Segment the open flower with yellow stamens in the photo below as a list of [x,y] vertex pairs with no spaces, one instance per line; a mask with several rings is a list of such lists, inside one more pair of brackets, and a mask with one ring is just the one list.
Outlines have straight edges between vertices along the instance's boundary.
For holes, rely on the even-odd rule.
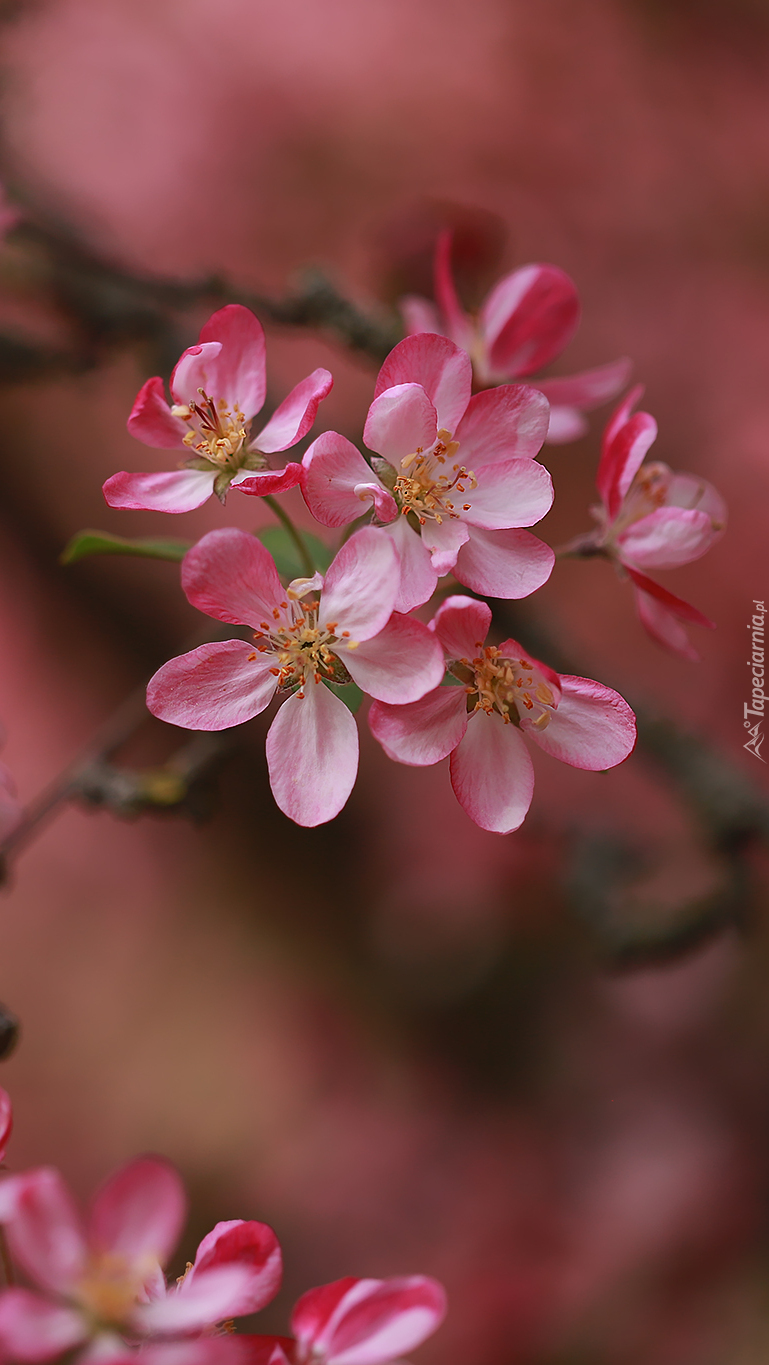
[[240,305],[228,305],[213,314],[201,330],[199,343],[184,352],[169,381],[173,405],[167,403],[162,378],[150,378],[140,391],[128,420],[128,431],[149,446],[184,451],[188,459],[175,471],[151,473],[116,473],[103,485],[104,497],[111,507],[181,513],[200,507],[213,493],[223,501],[230,487],[255,496],[278,493],[295,486],[301,478],[301,465],[291,462],[278,472],[270,468],[268,457],[294,445],[312,428],[320,402],[332,388],[332,374],[320,367],[295,387],[256,437],[251,435],[251,421],[264,405],[266,389],[265,340],[262,326],[250,310]]
[[448,338],[430,335],[409,336],[395,347],[381,367],[364,431],[364,444],[378,455],[373,469],[350,442],[336,432],[323,433],[305,453],[301,486],[310,510],[322,524],[336,528],[357,519],[371,503],[376,518],[397,545],[401,570],[396,610],[406,612],[430,599],[440,576],[452,571],[458,580],[478,593],[509,599],[527,596],[548,580],[554,561],[552,549],[523,528],[538,522],[552,505],[553,491],[549,472],[535,460],[548,427],[548,403],[541,393],[522,385],[503,386],[471,396],[472,368],[469,356]]
[[217,1324],[258,1311],[277,1294],[282,1274],[281,1250],[273,1230],[264,1223],[240,1220],[219,1223],[200,1243],[195,1260],[180,1281],[168,1287],[161,1268],[178,1241],[186,1211],[186,1199],[180,1176],[167,1162],[148,1156],[129,1163],[109,1179],[96,1196],[87,1221],[83,1222],[61,1177],[54,1169],[42,1167],[0,1182],[0,1216],[11,1253],[38,1289],[9,1288],[0,1294],[0,1354],[12,1361],[46,1361],[87,1346],[86,1359],[125,1361],[138,1346],[147,1365],[218,1365],[224,1353],[215,1334]]
[[272,557],[258,539],[235,528],[211,532],[186,554],[182,568],[182,585],[192,606],[219,620],[249,627],[254,633],[252,642],[236,639],[204,645],[163,665],[150,682],[147,695],[148,708],[162,720],[196,730],[219,730],[238,725],[261,713],[279,690],[288,696],[268,731],[266,749],[272,791],[279,808],[298,824],[311,827],[332,819],[346,803],[358,772],[358,734],[355,720],[347,706],[325,685],[355,682],[365,692],[385,702],[412,702],[437,686],[444,673],[442,653],[433,633],[423,623],[393,611],[398,582],[398,557],[390,538],[376,528],[364,528],[351,537],[338,553],[324,578],[319,574],[282,586]]
[[390,758],[411,766],[428,766],[450,756],[450,779],[457,799],[476,824],[492,832],[507,833],[519,828],[528,812],[534,789],[534,773],[523,735],[535,741],[544,751],[574,767],[595,771],[611,768],[625,759],[635,746],[636,721],[627,703],[613,690],[588,679],[558,674],[526,653],[517,642],[508,639],[498,646],[484,645],[492,617],[489,605],[467,597],[453,595],[441,606],[431,624],[443,647],[449,672],[459,685],[444,685],[411,705],[395,706],[374,702],[369,713],[370,727]]

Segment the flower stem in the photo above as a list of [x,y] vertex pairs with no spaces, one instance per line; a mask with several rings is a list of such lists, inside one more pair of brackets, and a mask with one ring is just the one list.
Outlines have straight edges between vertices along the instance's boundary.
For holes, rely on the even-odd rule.
[[290,517],[285,511],[276,498],[271,495],[263,496],[263,502],[267,504],[281,523],[293,541],[301,560],[303,566],[308,576],[312,577],[316,570],[315,563],[303,536]]

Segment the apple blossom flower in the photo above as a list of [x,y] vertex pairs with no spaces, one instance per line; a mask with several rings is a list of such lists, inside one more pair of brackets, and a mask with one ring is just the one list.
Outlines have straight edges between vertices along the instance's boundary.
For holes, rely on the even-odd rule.
[[382,1365],[397,1360],[418,1346],[439,1327],[446,1313],[446,1295],[440,1283],[426,1276],[408,1276],[384,1280],[345,1278],[309,1291],[295,1305],[291,1321],[292,1337],[250,1337],[250,1365],[347,1365]]
[[295,486],[300,481],[301,467],[291,462],[279,471],[270,470],[268,456],[292,447],[312,428],[320,402],[332,388],[332,375],[320,367],[293,388],[257,436],[251,436],[251,421],[265,403],[265,337],[261,324],[249,309],[232,303],[219,310],[203,325],[198,344],[185,350],[174,370],[170,382],[172,406],[166,400],[161,377],[150,378],[141,389],[128,420],[128,431],[149,446],[185,451],[189,458],[174,471],[151,473],[116,473],[103,486],[105,499],[111,507],[181,513],[200,507],[214,492],[223,503],[230,486],[255,497],[278,493]]
[[363,691],[386,702],[414,701],[436,686],[444,673],[441,652],[432,633],[422,623],[393,611],[398,581],[398,556],[390,537],[375,528],[365,528],[354,534],[338,552],[325,577],[299,578],[283,588],[271,555],[255,537],[236,529],[221,529],[208,534],[184,556],[181,583],[191,604],[216,619],[254,630],[253,644],[237,639],[204,645],[165,664],[150,681],[146,704],[158,718],[186,728],[215,731],[241,724],[263,711],[277,692],[290,693],[272,723],[265,742],[271,787],[279,808],[299,825],[313,826],[332,819],[344,805],[354,785],[358,763],[358,727],[349,709],[325,684],[357,683]]
[[[87,1220],[84,1224],[59,1173],[48,1167],[0,1181],[0,1216],[13,1257],[41,1292],[13,1287],[0,1294],[0,1354],[21,1361],[45,1361],[89,1344],[88,1359],[110,1359],[144,1343],[156,1343],[149,1365],[163,1365],[161,1343],[212,1332],[218,1322],[258,1311],[276,1295],[281,1279],[281,1253],[275,1234],[265,1223],[237,1220],[220,1223],[200,1242],[194,1262],[176,1284],[168,1288],[161,1269],[178,1238],[186,1210],[184,1190],[176,1170],[159,1158],[143,1157],[129,1163],[113,1175],[97,1194]],[[187,1351],[167,1351],[169,1365],[210,1365],[203,1346]]]
[[13,1127],[13,1113],[10,1095],[0,1086],[0,1164],[4,1161],[6,1151]]
[[524,529],[544,517],[554,499],[550,474],[535,459],[547,428],[548,404],[539,391],[523,386],[503,386],[471,397],[471,365],[467,354],[447,338],[428,334],[406,338],[393,349],[381,368],[364,430],[364,443],[379,456],[371,467],[351,443],[336,432],[325,432],[310,446],[303,459],[302,489],[309,508],[321,523],[336,528],[359,518],[368,504],[399,550],[401,573],[396,609],[402,613],[429,600],[440,576],[452,571],[459,581],[479,593],[505,598],[522,598],[539,588],[550,575],[554,561],[553,550]]
[[[488,295],[476,317],[466,313],[459,302],[451,270],[451,232],[444,231],[437,242],[435,261],[435,304],[416,295],[403,299],[401,307],[409,334],[429,333],[445,334],[470,354],[477,386],[482,389],[515,379],[528,378],[555,359],[572,339],[578,325],[581,307],[574,282],[559,268],[546,264],[528,264],[502,278]],[[551,406],[546,442],[556,444],[577,440],[588,428],[582,414],[614,398],[627,384],[632,362],[625,358],[567,377],[536,381],[536,387],[547,396]]]
[[657,435],[657,425],[651,414],[631,411],[643,393],[642,385],[633,389],[612,415],[604,434],[597,479],[601,505],[593,510],[599,529],[578,538],[567,547],[582,555],[601,554],[613,560],[632,581],[639,617],[646,630],[660,645],[692,661],[699,657],[687,637],[683,622],[713,628],[713,623],[698,610],[648,577],[646,570],[676,568],[702,557],[723,534],[727,523],[727,505],[715,488],[699,476],[674,472],[663,462],[643,462]]
[[608,769],[623,761],[633,749],[636,737],[635,716],[620,694],[589,679],[560,675],[536,660],[513,639],[491,647],[484,644],[491,620],[489,605],[462,595],[446,599],[431,623],[443,647],[449,672],[463,686],[443,685],[414,704],[399,706],[374,703],[368,716],[372,731],[390,758],[412,766],[429,766],[450,755],[450,778],[457,799],[477,825],[492,832],[507,833],[521,827],[533,796],[534,774],[524,735],[547,753],[575,767],[593,771]]

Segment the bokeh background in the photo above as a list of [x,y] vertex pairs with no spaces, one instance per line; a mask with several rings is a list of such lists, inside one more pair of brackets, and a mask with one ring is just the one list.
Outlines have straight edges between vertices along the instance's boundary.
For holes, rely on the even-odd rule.
[[[18,860],[0,906],[0,996],[23,1017],[22,1045],[0,1072],[17,1108],[10,1164],[57,1163],[84,1198],[117,1162],[148,1148],[176,1160],[189,1184],[193,1208],[179,1266],[216,1218],[259,1217],[276,1226],[287,1258],[286,1289],[260,1322],[281,1331],[296,1293],[343,1274],[435,1273],[449,1286],[451,1316],[418,1361],[481,1365],[521,1362],[761,1362],[769,1349],[769,953],[765,854],[750,846],[740,910],[658,956],[612,953],[615,942],[679,920],[719,891],[723,859],[675,783],[641,751],[612,774],[578,773],[535,753],[536,798],[524,829],[504,839],[476,830],[453,801],[446,771],[392,766],[362,729],[361,779],[347,808],[331,827],[300,832],[276,811],[268,794],[261,718],[221,774],[210,818],[199,825],[171,817],[125,821],[70,806]],[[700,665],[669,659],[641,634],[626,588],[602,562],[566,563],[520,617],[522,638],[536,616],[581,669],[706,739],[739,776],[761,782],[765,769],[742,749],[746,627],[754,600],[769,593],[769,5],[759,0],[315,0],[44,0],[7,9],[3,19],[3,176],[30,216],[67,226],[86,251],[136,273],[186,280],[219,273],[234,287],[280,295],[305,266],[322,266],[357,303],[387,318],[400,282],[415,283],[439,221],[463,222],[488,274],[533,260],[553,261],[573,275],[584,301],[583,325],[555,374],[630,355],[660,427],[657,456],[714,481],[731,505],[731,532],[704,560],[665,579],[719,623],[699,636]],[[177,521],[105,508],[100,485],[114,470],[164,465],[124,431],[139,383],[160,364],[156,347],[111,339],[80,364],[1,375],[0,710],[8,735],[4,756],[28,801],[69,762],[118,703],[198,627],[172,565],[113,559],[60,567],[57,553],[79,527],[196,536],[224,520],[218,505]],[[74,357],[83,349],[72,315],[47,291],[37,246],[11,234],[0,257],[0,328],[9,345]],[[276,397],[319,363],[336,377],[321,420],[354,437],[370,400],[376,366],[311,332],[268,327],[270,392]],[[602,414],[581,443],[546,451],[558,497],[542,533],[554,544],[588,527]],[[230,497],[225,522],[251,528],[270,519],[257,501]],[[125,761],[154,762],[170,741],[156,729],[142,735]],[[178,315],[167,362],[194,338],[205,312]],[[598,895],[595,862],[624,869],[622,888]]]

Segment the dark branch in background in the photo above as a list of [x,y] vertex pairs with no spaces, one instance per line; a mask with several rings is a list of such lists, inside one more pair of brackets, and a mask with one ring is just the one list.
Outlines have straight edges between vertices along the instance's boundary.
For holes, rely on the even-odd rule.
[[[344,297],[320,271],[306,272],[296,290],[281,300],[242,292],[219,277],[184,282],[132,272],[86,247],[66,225],[34,212],[10,234],[18,272],[31,287],[51,298],[72,326],[71,347],[60,352],[0,333],[0,372],[7,383],[85,370],[102,363],[105,351],[137,343],[152,346],[160,369],[171,370],[190,311],[239,301],[273,324],[318,331],[366,359],[380,364],[401,335],[393,317],[368,315]],[[686,801],[723,870],[721,886],[712,894],[686,903],[671,915],[622,913],[624,890],[641,871],[636,851],[602,839],[584,839],[576,846],[568,887],[574,906],[607,959],[618,966],[674,957],[730,925],[744,926],[749,895],[749,853],[756,844],[769,842],[769,803],[732,763],[701,739],[635,705],[639,726],[639,747]],[[205,811],[206,781],[234,743],[231,736],[196,735],[163,767],[138,773],[115,766],[111,758],[146,718],[143,692],[130,700],[81,758],[44,792],[0,849],[2,861],[18,852],[62,803],[74,799],[130,817],[146,811],[178,810],[197,817]],[[498,604],[495,614],[505,633],[519,634],[534,653],[565,674],[581,671],[562,655],[528,608],[523,615],[511,604]]]

